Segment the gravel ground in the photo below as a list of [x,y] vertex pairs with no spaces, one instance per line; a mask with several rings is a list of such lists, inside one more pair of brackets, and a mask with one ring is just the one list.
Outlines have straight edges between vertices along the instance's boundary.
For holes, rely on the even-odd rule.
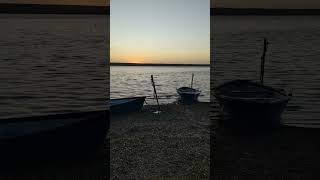
[[178,105],[176,104],[162,105],[160,114],[153,114],[157,106],[145,106],[141,112],[125,115],[113,115],[111,118],[110,139],[111,155],[111,179],[209,179],[210,159],[210,130],[209,107],[209,103],[200,103],[193,105]]
[[[259,130],[253,134],[244,131],[236,132],[228,127],[220,123],[215,130],[212,141],[213,153],[212,164],[211,169],[214,175],[215,179],[224,179],[228,178],[243,179],[261,179],[262,177],[270,179],[318,179],[320,176],[319,172],[320,160],[320,140],[320,129],[303,128],[286,126],[282,126],[272,131],[259,132]],[[215,120],[212,118],[214,124],[218,124],[219,120]]]

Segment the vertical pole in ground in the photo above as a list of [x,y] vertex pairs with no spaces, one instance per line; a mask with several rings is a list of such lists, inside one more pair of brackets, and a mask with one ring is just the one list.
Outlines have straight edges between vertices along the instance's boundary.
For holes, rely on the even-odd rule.
[[191,88],[193,87],[193,83],[194,75],[193,73],[192,75]]
[[157,101],[158,108],[158,112],[160,112],[160,107],[158,99],[156,90],[154,81],[153,76],[154,75],[151,75],[151,79],[154,91],[155,96]]
[[263,53],[261,57],[261,64],[260,77],[260,81],[262,85],[264,82],[264,69],[265,61],[265,57],[267,50],[268,42],[266,38],[264,38],[264,42]]

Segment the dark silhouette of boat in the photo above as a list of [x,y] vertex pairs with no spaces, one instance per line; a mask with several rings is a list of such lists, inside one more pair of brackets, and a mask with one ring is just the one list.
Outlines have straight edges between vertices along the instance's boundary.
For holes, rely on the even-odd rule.
[[257,124],[261,125],[266,124],[279,124],[281,117],[281,115],[289,100],[291,95],[286,94],[285,90],[280,90],[251,81],[247,80],[235,80],[223,84],[219,86],[215,89],[214,96],[218,101],[220,105],[221,110],[233,119],[240,120],[241,124],[246,121],[250,121],[250,124]]
[[145,101],[146,96],[141,96],[143,97],[131,97],[127,98],[111,99],[111,105],[110,107],[111,113],[115,113],[117,114],[124,113],[128,113],[137,111],[141,110]]
[[177,92],[180,96],[182,101],[187,102],[194,102],[198,101],[198,98],[201,92],[201,91],[198,90],[193,88],[187,87],[182,87],[177,89]]
[[103,145],[106,139],[106,135],[109,128],[108,117],[108,110],[103,110],[101,111],[97,111],[73,113],[30,117],[3,119],[0,120],[0,151],[2,155],[11,155],[19,157],[28,156],[30,153],[38,155],[40,154],[49,153],[49,156],[57,156],[69,154],[74,154],[92,152],[96,150]]
[[232,121],[234,125],[239,126],[256,126],[269,127],[269,125],[274,126],[279,126],[281,123],[281,116],[287,104],[291,97],[291,94],[287,94],[285,90],[281,90],[270,87],[264,85],[264,72],[265,58],[269,42],[264,37],[263,46],[263,52],[261,57],[260,78],[260,83],[255,82],[247,80],[234,80],[226,83],[219,86],[215,89],[214,94],[220,105],[222,112],[228,115],[231,119],[237,121]]
[[181,87],[177,89],[177,92],[180,96],[180,101],[184,103],[190,103],[197,102],[198,100],[199,94],[200,96],[201,91],[198,90],[193,88],[193,84],[194,74],[192,74],[192,78],[190,87]]

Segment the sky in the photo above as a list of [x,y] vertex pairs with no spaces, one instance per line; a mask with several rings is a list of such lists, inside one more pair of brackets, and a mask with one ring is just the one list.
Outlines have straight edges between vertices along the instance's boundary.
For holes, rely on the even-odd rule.
[[170,64],[174,63],[181,64],[209,64],[210,54],[210,0],[111,0],[110,25],[110,43],[111,62],[140,63],[161,63]]
[[320,9],[320,1],[318,0],[240,0],[211,0],[211,7],[216,7],[237,8],[271,8],[290,9]]
[[30,4],[51,4],[74,5],[92,5],[97,6],[95,5],[101,6],[108,5],[110,4],[110,0],[0,0],[0,3],[13,3]]

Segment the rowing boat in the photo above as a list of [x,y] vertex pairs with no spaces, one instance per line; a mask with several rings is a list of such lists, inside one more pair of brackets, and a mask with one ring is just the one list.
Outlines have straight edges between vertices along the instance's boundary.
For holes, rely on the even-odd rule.
[[284,90],[280,90],[251,81],[247,80],[235,80],[223,84],[217,87],[214,92],[214,95],[220,105],[222,112],[233,119],[241,119],[240,123],[249,122],[252,124],[280,124],[281,115],[290,99],[291,95],[288,95]]
[[180,96],[182,101],[191,102],[198,101],[198,98],[201,92],[201,91],[198,90],[193,88],[187,87],[182,87],[177,89],[177,92]]
[[128,113],[138,111],[142,108],[145,101],[146,96],[141,96],[143,97],[133,97],[125,98],[111,99],[111,105],[110,107],[111,113],[118,113],[116,114],[123,113]]

